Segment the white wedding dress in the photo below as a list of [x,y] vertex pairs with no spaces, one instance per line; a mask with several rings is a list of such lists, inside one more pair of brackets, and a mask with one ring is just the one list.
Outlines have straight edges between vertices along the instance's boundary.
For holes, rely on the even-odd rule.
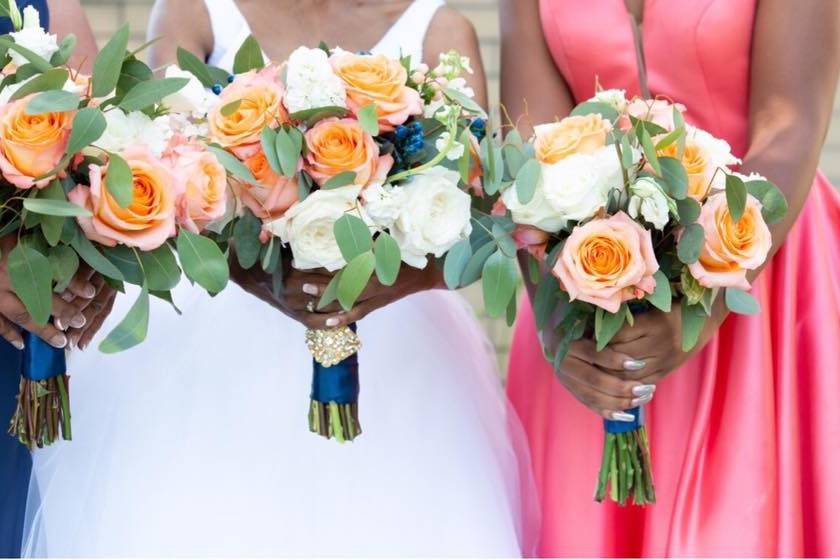
[[[416,294],[376,312],[359,323],[361,388],[360,416],[364,434],[345,446],[309,433],[307,421],[311,368],[302,326],[233,285],[214,299],[184,281],[173,293],[183,316],[161,301],[153,304],[148,340],[132,350],[111,357],[98,352],[95,340],[88,352],[71,354],[74,441],[36,452],[24,554],[34,556],[514,556],[534,552],[535,507],[524,441],[499,383],[493,350],[471,311],[458,294],[438,291]],[[426,28],[441,1],[417,0],[373,50],[396,56],[401,50],[420,58]],[[230,68],[235,50],[250,31],[233,0],[207,0],[217,47],[210,62]],[[102,333],[107,333],[126,312],[137,291],[121,296]]]

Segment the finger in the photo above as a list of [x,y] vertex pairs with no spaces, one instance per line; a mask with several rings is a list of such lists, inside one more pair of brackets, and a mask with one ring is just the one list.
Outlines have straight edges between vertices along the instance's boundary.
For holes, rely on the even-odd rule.
[[111,292],[102,304],[102,308],[93,316],[88,324],[77,338],[75,344],[79,349],[83,350],[87,348],[93,338],[97,333],[112,310],[116,297],[116,292]]
[[88,272],[86,271],[80,270],[71,280],[66,290],[73,294],[74,296],[88,300],[92,299],[97,293],[96,288],[88,277]]
[[629,371],[634,372],[645,369],[646,363],[642,360],[637,359],[627,353],[617,351],[613,346],[609,346],[598,352],[595,341],[587,339],[582,339],[571,344],[569,350],[569,355],[573,356],[581,360],[608,370],[619,372]]
[[54,318],[54,323],[57,328],[62,331],[66,331],[70,328],[80,328],[84,326],[87,320],[83,312],[79,310],[75,304],[66,302],[61,298],[57,296],[53,296],[52,309],[52,315]]
[[11,322],[0,316],[0,336],[8,342],[14,347],[21,351],[24,347],[24,342],[23,337],[19,331]]
[[91,299],[77,298],[71,301],[79,311],[83,311],[93,304],[93,303],[104,292],[113,291],[110,287],[106,285],[105,278],[95,273],[90,280],[91,284],[94,286],[96,293],[95,297]]
[[647,386],[634,381],[626,381],[603,371],[586,362],[573,357],[568,357],[561,366],[561,375],[566,375],[589,387],[606,398],[620,400],[622,405],[631,405],[624,408],[635,406],[632,401],[638,398],[647,396],[655,391],[655,387]]
[[0,297],[0,309],[4,310],[4,314],[7,319],[13,323],[38,336],[49,344],[57,348],[64,348],[67,344],[68,340],[65,334],[51,324],[39,325],[34,322],[23,304],[13,295],[7,293]]

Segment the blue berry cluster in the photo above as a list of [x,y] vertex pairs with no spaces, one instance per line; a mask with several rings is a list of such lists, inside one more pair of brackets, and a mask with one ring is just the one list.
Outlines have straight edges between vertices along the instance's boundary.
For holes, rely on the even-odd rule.
[[482,118],[476,118],[471,122],[470,126],[470,130],[475,137],[476,137],[480,143],[486,135],[486,120]]
[[418,121],[414,121],[407,125],[400,125],[395,128],[395,136],[396,140],[395,145],[396,150],[404,157],[410,157],[422,150],[424,143],[424,138],[422,124]]
[[[215,83],[211,89],[214,94],[219,95],[223,92],[223,86],[219,83]],[[235,76],[231,73],[227,78],[227,83],[230,84],[235,80]]]

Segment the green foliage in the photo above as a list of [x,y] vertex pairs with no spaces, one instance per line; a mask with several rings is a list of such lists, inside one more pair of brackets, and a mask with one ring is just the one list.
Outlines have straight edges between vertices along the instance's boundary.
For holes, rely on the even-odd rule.
[[350,310],[367,285],[375,269],[376,259],[372,251],[369,250],[358,255],[348,262],[347,266],[342,270],[340,279],[337,288],[337,298],[344,310]]
[[261,47],[253,35],[249,35],[238,50],[235,56],[233,70],[235,74],[242,74],[252,70],[259,70],[265,67],[265,62]]
[[121,322],[113,329],[99,345],[99,350],[104,353],[109,354],[117,353],[133,347],[144,341],[148,332],[149,310],[149,293],[148,288],[144,286],[137,299]]
[[357,114],[358,121],[363,130],[372,136],[375,136],[379,134],[379,129],[378,116],[375,103],[370,103],[359,110]]
[[582,116],[590,114],[597,114],[601,116],[612,123],[616,122],[619,116],[617,111],[611,106],[604,103],[591,101],[593,102],[585,102],[578,105],[571,111],[570,116]]
[[177,53],[177,61],[180,68],[193,74],[202,84],[205,88],[210,88],[216,83],[211,75],[210,71],[205,63],[192,53],[178,46]]
[[736,175],[726,174],[726,196],[728,209],[733,222],[735,223],[739,222],[744,212],[746,205],[747,190],[743,181]]
[[725,302],[728,309],[733,312],[741,314],[752,315],[757,315],[760,311],[760,307],[757,301],[752,295],[745,291],[737,288],[730,287],[725,290]]
[[228,173],[234,177],[245,181],[249,183],[256,183],[256,180],[249,168],[227,151],[217,146],[212,145],[208,145],[207,149],[214,154],[221,165],[226,169]]
[[179,91],[189,83],[188,78],[161,78],[161,79],[145,81],[138,83],[135,87],[128,91],[120,102],[119,107],[127,112],[134,111],[138,111],[154,105],[167,96],[175,93]]
[[698,224],[694,223],[685,227],[680,237],[677,247],[678,256],[681,262],[688,264],[693,264],[699,259],[704,243],[704,232],[703,227]]
[[472,247],[469,240],[462,240],[453,246],[447,253],[445,258],[443,271],[445,283],[449,289],[453,290],[460,287],[463,275],[469,261],[473,255]]
[[[296,128],[291,127],[287,128],[282,128],[276,131],[275,144],[275,150],[278,164],[283,175],[287,177],[294,177],[298,170],[298,164],[303,144],[303,134]],[[354,174],[350,182],[355,179],[355,172]]]
[[8,254],[7,265],[7,271],[12,287],[34,322],[40,325],[46,324],[50,317],[52,305],[52,268],[49,260],[42,254],[27,244],[20,243]]
[[661,171],[661,176],[668,188],[668,192],[673,199],[680,200],[686,199],[688,191],[688,177],[684,167],[680,161],[670,157],[661,157],[659,160]]
[[517,196],[521,204],[527,204],[532,200],[541,177],[541,167],[539,163],[536,159],[529,159],[521,166],[516,176],[516,182]]
[[10,97],[10,101],[15,101],[23,98],[29,95],[46,91],[61,90],[67,81],[68,77],[68,71],[61,68],[53,68],[33,78],[29,81],[25,83]]
[[92,96],[97,97],[104,97],[108,95],[116,88],[127,47],[129,38],[129,27],[127,23],[117,31],[100,51],[95,60],[92,77]]
[[334,176],[325,182],[322,188],[326,190],[347,186],[353,184],[356,179],[356,173],[352,171],[345,171]]
[[762,205],[762,216],[767,224],[772,224],[777,222],[784,217],[788,209],[788,204],[786,198],[778,187],[769,181],[763,180],[750,180],[745,185],[749,193],[757,199]]
[[599,307],[595,311],[595,328],[596,350],[602,351],[623,326],[627,317],[628,311],[627,303],[623,303],[616,313],[611,313]]
[[644,298],[655,307],[665,312],[670,312],[672,305],[673,294],[670,282],[667,276],[659,269],[654,275],[656,282],[656,287],[653,294],[649,294]]
[[262,227],[262,222],[250,210],[246,209],[241,218],[237,219],[234,226],[233,235],[236,256],[239,264],[244,269],[249,269],[254,266],[259,258],[261,243],[259,238]]
[[684,299],[681,305],[682,329],[682,350],[685,352],[692,350],[696,345],[698,341],[707,317],[702,305],[699,304],[691,305]]
[[499,250],[492,254],[485,262],[482,275],[482,286],[486,311],[489,316],[496,317],[501,316],[507,309],[510,299],[514,297],[518,275],[518,269],[515,258],[507,256]]
[[114,199],[121,208],[125,208],[133,201],[133,176],[132,171],[128,164],[119,154],[113,153],[109,153],[109,161],[105,181],[108,192]]
[[401,266],[401,252],[399,247],[395,240],[387,233],[381,232],[378,236],[374,244],[374,252],[376,260],[376,273],[380,283],[386,286],[391,286],[396,282]]
[[66,151],[67,154],[76,154],[89,145],[97,141],[102,135],[106,129],[107,123],[103,115],[101,110],[97,108],[88,107],[81,110],[75,115]]
[[345,214],[334,223],[334,234],[338,245],[343,257],[348,263],[360,255],[372,249],[372,242],[370,230],[366,223],[358,217],[350,214]]
[[77,109],[79,105],[80,99],[76,94],[66,91],[60,90],[44,91],[37,95],[30,100],[26,108],[26,113],[30,115],[38,115],[51,112],[62,112],[71,111]]
[[227,284],[229,277],[229,268],[225,256],[217,245],[211,240],[181,228],[176,241],[177,250],[181,264],[187,277],[201,286],[211,294],[215,294],[221,292]]

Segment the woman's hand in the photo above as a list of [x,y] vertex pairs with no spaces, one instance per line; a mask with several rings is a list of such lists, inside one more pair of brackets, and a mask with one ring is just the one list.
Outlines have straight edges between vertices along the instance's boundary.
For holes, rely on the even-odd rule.
[[360,320],[372,312],[411,294],[421,291],[443,287],[443,282],[440,274],[433,265],[421,270],[403,265],[397,284],[389,287],[382,285],[374,275],[369,284],[350,311],[344,312],[335,302],[324,309],[316,311],[316,306],[333,276],[326,271],[303,271],[288,269],[283,279],[283,290],[279,298],[274,298],[271,277],[259,269],[243,270],[233,261],[231,267],[232,278],[246,291],[275,307],[286,315],[310,328],[317,329],[344,326]]
[[93,338],[100,329],[113,307],[117,292],[105,282],[104,278],[88,267],[78,273],[84,276],[95,289],[95,296],[90,299],[82,299],[75,297],[70,300],[80,311],[84,315],[85,323],[81,328],[71,328],[68,332],[70,345],[85,350]]

